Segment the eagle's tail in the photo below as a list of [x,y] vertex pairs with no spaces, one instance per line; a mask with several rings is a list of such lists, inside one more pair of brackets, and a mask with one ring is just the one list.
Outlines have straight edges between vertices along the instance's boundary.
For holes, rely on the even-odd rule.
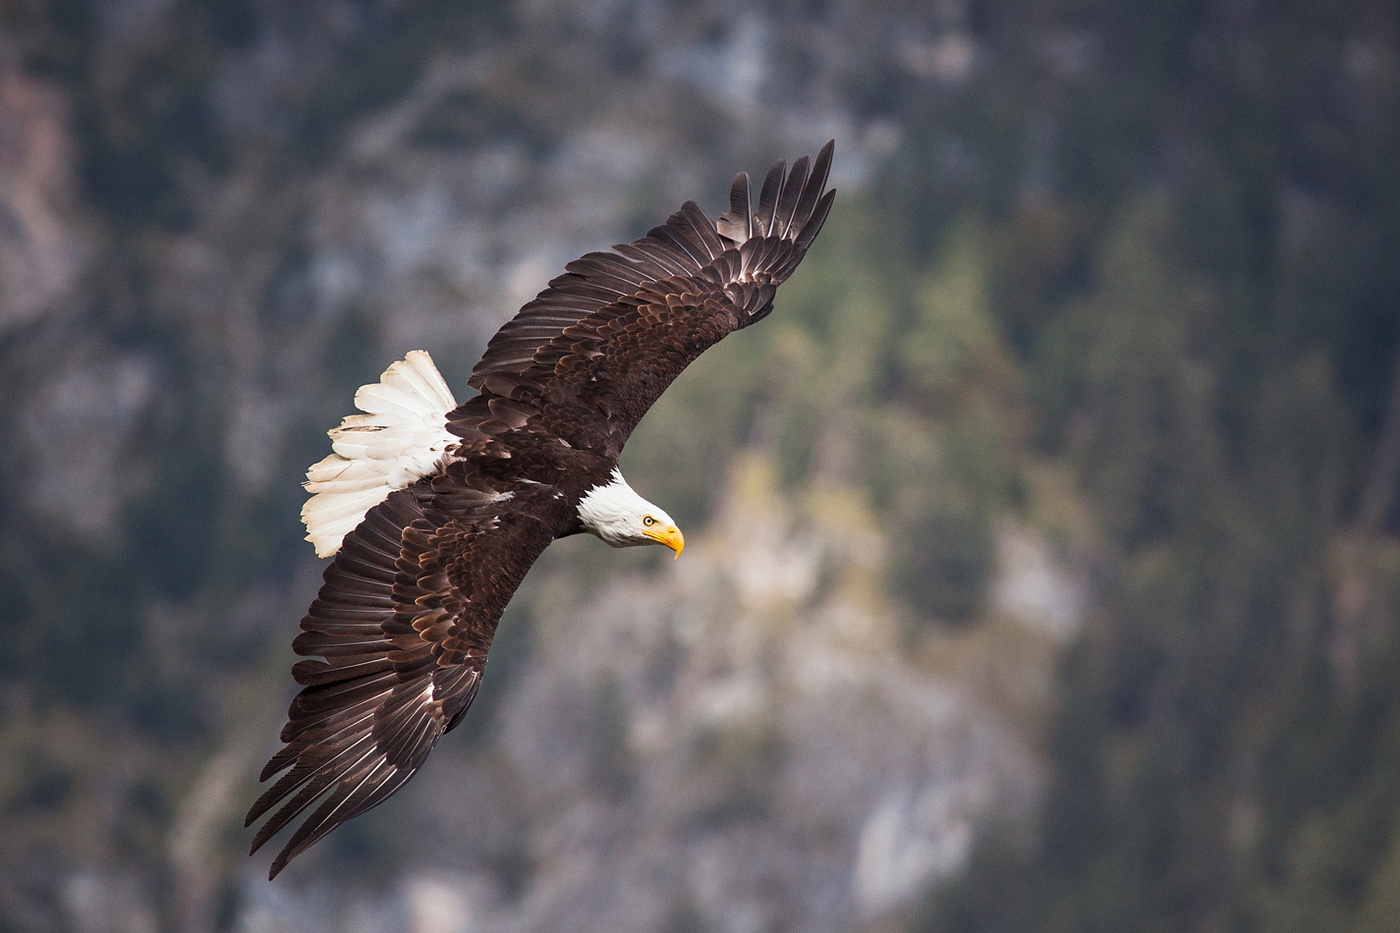
[[329,434],[334,452],[308,469],[305,488],[313,494],[300,513],[319,557],[331,556],[337,551],[345,535],[362,521],[367,511],[395,491],[432,472],[443,459],[448,446],[459,441],[445,427],[447,413],[456,407],[456,401],[427,352],[416,349],[384,371],[379,382],[359,388],[354,401],[363,414],[350,415]]

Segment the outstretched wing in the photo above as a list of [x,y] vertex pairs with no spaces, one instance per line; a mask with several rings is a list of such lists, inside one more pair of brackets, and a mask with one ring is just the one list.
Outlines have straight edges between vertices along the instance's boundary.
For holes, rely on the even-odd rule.
[[483,393],[449,416],[450,429],[470,431],[496,399],[521,403],[523,410],[542,411],[547,429],[575,444],[581,442],[615,456],[642,416],[683,368],[728,333],[758,321],[770,313],[776,289],[796,268],[827,217],[835,192],[825,188],[835,144],[827,142],[811,165],[802,156],[786,174],[783,161],[773,164],[766,176],[755,208],[751,202],[748,175],[737,175],[731,189],[731,209],[714,222],[692,201],[641,239],[608,252],[592,252],[573,262],[493,337],[468,382]]
[[340,824],[386,800],[414,774],[438,740],[458,722],[476,694],[497,622],[524,574],[552,539],[563,520],[553,499],[498,491],[469,474],[469,464],[457,463],[432,479],[389,494],[344,540],[293,644],[297,654],[324,659],[297,662],[292,675],[303,688],[293,701],[280,739],[286,744],[265,766],[260,781],[291,768],[251,806],[245,825],[280,806],[254,836],[252,852],[315,803],[317,808],[301,823],[270,867],[274,878],[287,862]]

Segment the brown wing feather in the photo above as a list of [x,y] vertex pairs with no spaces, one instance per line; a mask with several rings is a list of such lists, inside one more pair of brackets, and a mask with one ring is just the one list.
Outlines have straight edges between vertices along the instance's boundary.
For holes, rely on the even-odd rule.
[[[824,221],[834,193],[825,190],[834,147],[829,141],[817,156],[809,179],[807,158],[801,158],[785,176],[783,162],[775,163],[767,174],[756,212],[750,203],[747,174],[736,175],[731,191],[730,208],[716,225],[694,202],[688,202],[664,223],[633,243],[614,246],[615,252],[591,252],[572,263],[493,337],[467,383],[480,390],[488,374],[499,372],[522,373],[529,369],[534,353],[586,318],[621,299],[637,296],[641,289],[667,286],[672,279],[707,278],[721,290],[747,276],[766,276],[775,287],[792,272]],[[759,238],[746,253],[760,262],[731,263],[721,260],[753,237]],[[779,233],[775,209],[784,222]],[[757,251],[760,242],[771,248]]]
[[253,839],[252,852],[313,805],[318,805],[295,831],[272,864],[270,876],[341,823],[377,805],[401,787],[419,768],[440,737],[458,722],[476,694],[497,621],[522,577],[566,521],[553,501],[501,495],[459,463],[433,481],[390,494],[345,540],[293,644],[297,653],[321,658],[297,662],[292,673],[303,688],[292,704],[281,737],[285,746],[271,758],[260,777],[264,781],[285,770],[285,774],[251,806],[246,825],[277,808]]
[[[783,162],[773,164],[766,176],[756,209],[751,205],[747,175],[736,176],[730,192],[730,209],[715,223],[692,201],[638,241],[614,247],[615,253],[589,253],[572,263],[493,337],[467,383],[487,395],[500,395],[520,402],[526,419],[541,414],[534,424],[563,438],[582,439],[614,458],[637,422],[684,367],[728,333],[758,321],[769,313],[776,288],[793,272],[823,224],[835,195],[826,186],[834,145],[828,141],[811,165],[804,156],[787,173]],[[482,405],[476,398],[448,416],[451,429],[464,435],[483,429]],[[577,423],[587,417],[600,427],[590,436]],[[547,400],[567,399],[551,418]],[[496,418],[485,433],[498,433]]]

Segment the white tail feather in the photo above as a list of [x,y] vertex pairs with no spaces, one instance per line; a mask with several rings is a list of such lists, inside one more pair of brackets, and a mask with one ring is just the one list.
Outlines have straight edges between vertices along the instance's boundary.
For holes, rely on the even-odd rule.
[[363,414],[351,414],[329,433],[334,453],[310,467],[304,487],[313,494],[300,513],[318,557],[334,555],[346,535],[362,521],[367,511],[397,490],[436,470],[446,456],[447,448],[458,440],[445,429],[446,416],[457,404],[427,352],[416,349],[384,371],[379,382],[359,388],[354,403]]

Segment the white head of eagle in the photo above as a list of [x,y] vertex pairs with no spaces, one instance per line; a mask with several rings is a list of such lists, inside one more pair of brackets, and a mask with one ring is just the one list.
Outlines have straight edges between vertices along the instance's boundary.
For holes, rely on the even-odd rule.
[[661,544],[671,548],[678,558],[684,546],[683,534],[667,513],[635,492],[621,475],[620,470],[614,469],[611,482],[593,487],[583,496],[578,505],[578,515],[587,531],[613,547],[622,547]]

